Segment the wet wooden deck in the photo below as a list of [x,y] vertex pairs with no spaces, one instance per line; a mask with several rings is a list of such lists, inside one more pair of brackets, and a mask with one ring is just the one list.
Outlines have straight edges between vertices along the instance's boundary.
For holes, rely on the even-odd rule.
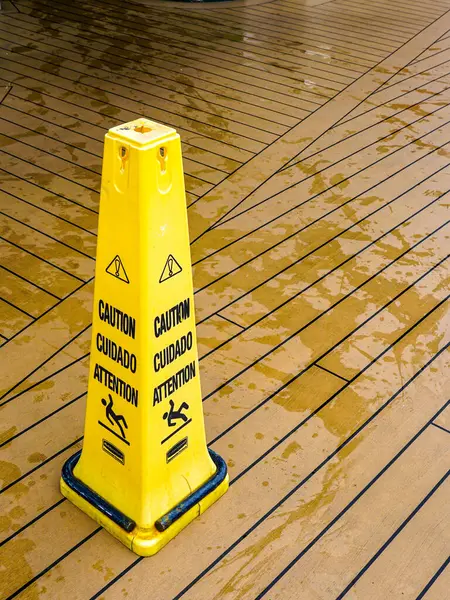
[[[232,600],[405,599],[446,600],[450,587],[450,417],[449,336],[450,42],[450,0],[296,0],[252,1],[200,6],[112,0],[16,0],[4,3],[0,18],[0,287],[1,497],[0,596],[9,599],[153,599]],[[231,478],[230,492],[152,559],[137,558],[59,495],[58,483],[62,463],[82,444],[103,134],[108,128],[141,115],[174,126],[182,135],[191,233],[205,417],[209,444],[227,459]]]

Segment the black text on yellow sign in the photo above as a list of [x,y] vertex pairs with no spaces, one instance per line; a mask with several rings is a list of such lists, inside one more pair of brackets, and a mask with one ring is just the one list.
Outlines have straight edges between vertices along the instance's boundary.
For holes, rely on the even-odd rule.
[[175,130],[144,119],[110,129],[105,140],[95,285],[92,342],[84,443],[82,452],[69,459],[63,469],[61,487],[63,494],[134,551],[142,555],[154,554],[191,521],[221,496],[229,485],[224,461],[206,447],[199,375],[191,267],[180,140]]

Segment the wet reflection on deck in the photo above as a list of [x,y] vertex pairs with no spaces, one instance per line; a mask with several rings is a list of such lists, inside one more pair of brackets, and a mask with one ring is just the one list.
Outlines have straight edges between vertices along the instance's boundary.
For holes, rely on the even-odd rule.
[[[158,2],[13,0],[0,11],[0,265],[1,525],[2,597],[28,599],[150,598],[229,599],[444,599],[449,588],[450,506],[449,309],[450,65],[450,0],[277,0],[195,5]],[[82,445],[103,138],[106,129],[142,115],[175,127],[182,137],[190,225],[204,408],[209,444],[228,460],[231,491],[154,558],[140,560],[59,495],[58,481],[62,463]]]

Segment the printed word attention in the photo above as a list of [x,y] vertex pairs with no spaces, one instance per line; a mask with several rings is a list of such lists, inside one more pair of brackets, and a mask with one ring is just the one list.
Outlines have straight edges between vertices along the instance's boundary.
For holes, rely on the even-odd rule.
[[136,407],[138,406],[138,391],[133,387],[106,369],[97,363],[96,363],[94,371],[94,379],[98,381],[117,394],[126,400],[131,404]]
[[167,398],[196,376],[196,364],[194,360],[191,363],[187,365],[156,387],[154,388],[153,407],[164,399]]

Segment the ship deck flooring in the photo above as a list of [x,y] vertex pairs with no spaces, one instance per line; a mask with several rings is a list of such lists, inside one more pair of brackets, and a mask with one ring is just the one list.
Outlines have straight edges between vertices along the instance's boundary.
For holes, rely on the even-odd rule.
[[[450,0],[252,0],[198,5],[110,0],[5,0],[0,15],[0,481],[0,595],[1,599],[310,600],[445,600],[450,590],[450,320],[449,316],[450,182]],[[231,483],[228,493],[153,558],[139,559],[60,495],[59,478],[63,462],[82,446],[89,355],[103,137],[110,127],[144,116],[176,128],[182,138],[206,431],[209,445],[227,460]]]

